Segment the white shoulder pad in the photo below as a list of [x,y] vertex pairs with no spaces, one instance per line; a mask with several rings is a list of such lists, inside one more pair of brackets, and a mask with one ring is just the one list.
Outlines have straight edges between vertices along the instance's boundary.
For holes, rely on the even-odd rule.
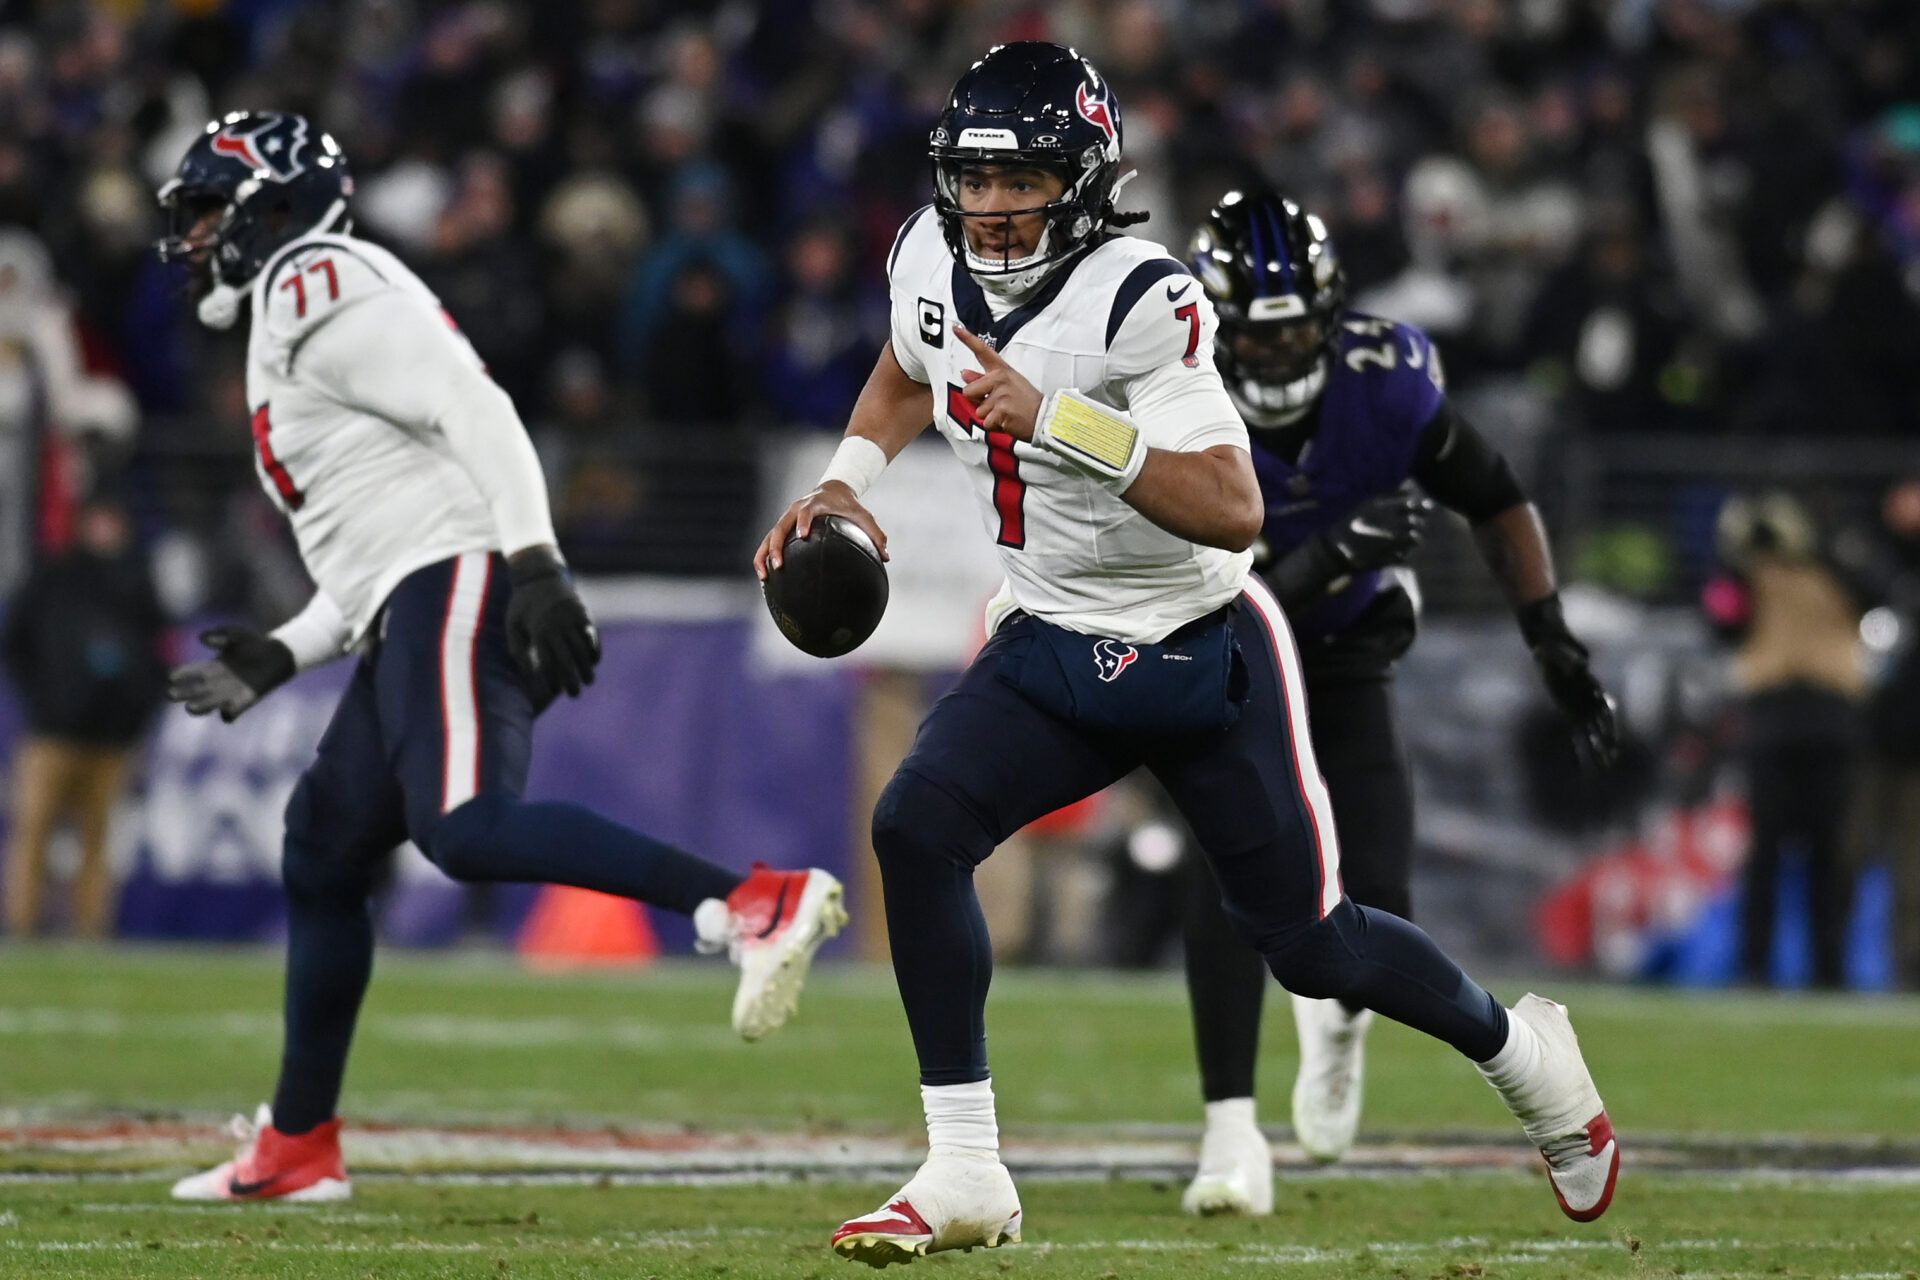
[[1107,371],[1111,378],[1137,375],[1172,364],[1211,371],[1215,315],[1204,290],[1183,264],[1155,246],[1147,245],[1154,253],[1133,265],[1117,284],[1106,320]]
[[282,251],[261,273],[253,291],[256,322],[277,347],[296,348],[317,328],[355,303],[403,286],[391,257],[375,247],[345,236],[318,235],[306,237]]

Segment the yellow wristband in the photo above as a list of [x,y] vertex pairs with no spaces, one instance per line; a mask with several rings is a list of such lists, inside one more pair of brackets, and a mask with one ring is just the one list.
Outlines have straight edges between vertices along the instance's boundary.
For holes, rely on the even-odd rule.
[[1148,449],[1137,427],[1121,412],[1070,389],[1061,389],[1047,395],[1036,423],[1034,443],[1055,452],[1108,481],[1116,493],[1124,491],[1138,475]]

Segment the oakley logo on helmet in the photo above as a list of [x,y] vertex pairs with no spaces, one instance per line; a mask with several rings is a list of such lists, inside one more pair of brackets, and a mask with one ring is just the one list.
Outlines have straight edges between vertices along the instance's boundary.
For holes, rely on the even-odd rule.
[[[212,138],[211,149],[217,154],[237,159],[258,173],[263,173],[276,181],[284,182],[304,172],[306,167],[297,155],[306,142],[306,122],[302,117],[273,114],[248,127],[244,121],[227,124]],[[290,136],[282,136],[282,128],[291,119]]]
[[1117,147],[1119,135],[1104,87],[1099,98],[1093,98],[1084,82],[1076,89],[1076,110],[1080,116],[1100,128],[1107,137],[1109,148]]

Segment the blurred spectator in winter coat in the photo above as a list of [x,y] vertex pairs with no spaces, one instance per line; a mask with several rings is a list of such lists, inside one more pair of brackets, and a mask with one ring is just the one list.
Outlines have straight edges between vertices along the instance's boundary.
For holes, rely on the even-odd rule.
[[0,654],[25,711],[27,731],[14,757],[12,823],[5,862],[6,918],[10,934],[27,937],[39,928],[45,892],[48,845],[58,825],[71,820],[79,838],[81,855],[72,908],[73,930],[83,937],[104,937],[112,927],[115,894],[109,858],[109,819],[123,792],[133,755],[165,687],[166,667],[161,649],[165,623],[145,558],[133,545],[127,514],[115,503],[95,499],[81,508],[73,549],[41,563],[9,604],[0,641]]
[[92,453],[126,446],[137,426],[137,411],[124,387],[115,380],[86,372],[71,310],[53,274],[51,259],[37,237],[19,229],[0,228],[0,593],[20,580],[37,546],[60,546],[69,533],[74,498],[86,488]]
[[832,225],[816,225],[801,230],[787,250],[788,299],[775,315],[767,351],[764,375],[766,401],[778,420],[796,425],[842,429],[856,396],[873,367],[873,352],[885,336],[885,318],[863,295],[852,269],[849,247],[844,235]]
[[1743,744],[1752,824],[1752,842],[1745,873],[1742,973],[1754,985],[1770,984],[1781,855],[1791,843],[1802,851],[1807,861],[1815,985],[1835,988],[1842,983],[1851,887],[1842,848],[1842,829],[1861,737],[1861,707],[1867,683],[1858,653],[1859,605],[1849,585],[1823,554],[1822,538],[1806,505],[1789,493],[1779,491],[1730,499],[1723,507],[1716,530],[1721,557],[1740,575],[1746,599],[1733,675],[1744,696]]
[[1920,989],[1920,478],[1908,478],[1891,487],[1882,504],[1878,575],[1888,606],[1881,619],[1898,624],[1894,647],[1867,705],[1866,755],[1860,771],[1850,825],[1850,864],[1857,867],[1884,856],[1890,865],[1894,886],[1894,959],[1897,982],[1910,989]]

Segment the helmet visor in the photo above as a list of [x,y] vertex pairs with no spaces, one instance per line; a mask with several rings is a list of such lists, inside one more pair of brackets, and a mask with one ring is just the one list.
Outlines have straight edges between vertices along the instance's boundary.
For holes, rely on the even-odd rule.
[[1310,318],[1280,322],[1256,322],[1235,326],[1227,345],[1243,376],[1253,381],[1274,384],[1294,382],[1312,373],[1328,348],[1328,329],[1320,319]]

